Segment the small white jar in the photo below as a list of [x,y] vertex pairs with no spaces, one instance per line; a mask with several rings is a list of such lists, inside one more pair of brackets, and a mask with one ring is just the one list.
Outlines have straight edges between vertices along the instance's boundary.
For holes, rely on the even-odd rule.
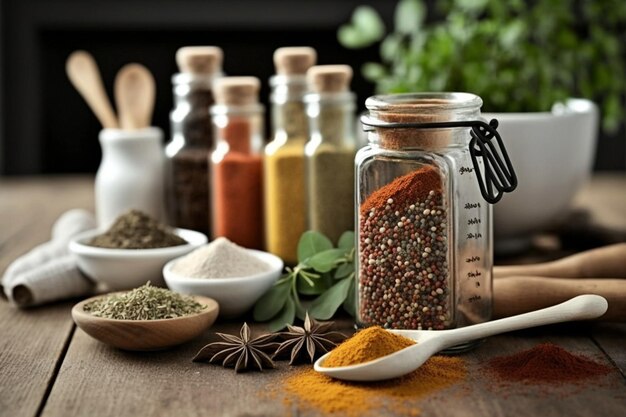
[[159,220],[165,221],[164,194],[164,168],[163,133],[157,126],[142,129],[129,131],[116,129],[103,129],[98,136],[102,150],[102,160],[96,176],[95,185],[95,201],[96,215],[99,228],[104,229],[109,227],[118,216],[132,209],[138,209]]

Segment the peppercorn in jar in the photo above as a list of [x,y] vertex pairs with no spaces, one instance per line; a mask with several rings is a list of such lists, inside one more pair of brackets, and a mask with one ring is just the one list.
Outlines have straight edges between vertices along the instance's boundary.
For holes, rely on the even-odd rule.
[[[361,119],[368,131],[369,145],[359,151],[356,158],[357,186],[357,322],[364,326],[375,325],[398,329],[439,330],[466,326],[487,321],[491,316],[492,285],[491,281],[492,255],[491,204],[501,198],[503,192],[512,191],[516,183],[515,175],[496,131],[497,122],[488,124],[480,119],[481,100],[478,96],[462,93],[422,93],[370,97],[365,103],[370,113]],[[494,171],[501,172],[501,177],[493,176]]]

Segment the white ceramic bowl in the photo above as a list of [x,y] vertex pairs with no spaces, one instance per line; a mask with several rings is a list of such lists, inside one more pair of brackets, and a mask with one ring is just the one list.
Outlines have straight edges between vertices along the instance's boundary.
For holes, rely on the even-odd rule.
[[494,232],[496,251],[500,253],[510,253],[522,250],[528,245],[533,234],[554,226],[564,219],[573,198],[591,174],[594,160],[598,129],[598,110],[593,102],[583,99],[570,99],[563,105],[554,105],[552,112],[522,113],[495,113],[482,115],[487,119],[496,118],[499,122],[499,131],[507,149],[518,177],[518,186],[516,190],[504,196],[494,207]]
[[169,261],[163,269],[166,284],[172,290],[184,294],[203,295],[217,300],[219,304],[220,316],[229,318],[238,316],[248,311],[263,294],[276,282],[281,275],[284,264],[280,258],[270,253],[248,249],[249,253],[268,263],[272,267],[269,271],[246,277],[212,278],[194,278],[181,276],[171,271],[172,267],[176,260]]
[[104,232],[98,229],[85,232],[78,235],[69,242],[69,250],[74,256],[81,271],[96,282],[105,285],[108,290],[122,290],[135,288],[144,284],[148,281],[157,286],[165,286],[162,274],[162,268],[168,261],[186,254],[207,243],[207,238],[204,234],[190,230],[182,229],[174,229],[174,232],[187,241],[188,244],[163,248],[149,249],[112,249],[95,247],[85,244],[93,237]]

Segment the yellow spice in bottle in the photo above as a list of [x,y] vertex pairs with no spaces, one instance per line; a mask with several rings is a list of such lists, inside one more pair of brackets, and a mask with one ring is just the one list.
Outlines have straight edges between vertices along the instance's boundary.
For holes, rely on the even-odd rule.
[[306,231],[305,163],[304,150],[305,139],[294,138],[289,140],[280,146],[270,142],[266,148],[266,155],[264,163],[265,221],[266,233],[266,250],[280,257],[288,264],[297,264],[297,247],[300,236]]

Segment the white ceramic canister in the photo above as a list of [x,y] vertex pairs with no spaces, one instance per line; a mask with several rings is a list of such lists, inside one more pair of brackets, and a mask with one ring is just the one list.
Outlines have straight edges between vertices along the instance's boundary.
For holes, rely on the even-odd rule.
[[138,209],[159,220],[165,221],[164,194],[164,168],[163,133],[157,126],[136,130],[103,129],[99,135],[103,157],[95,179],[95,200],[96,214],[99,228],[104,229],[110,226],[117,217],[132,209]]

